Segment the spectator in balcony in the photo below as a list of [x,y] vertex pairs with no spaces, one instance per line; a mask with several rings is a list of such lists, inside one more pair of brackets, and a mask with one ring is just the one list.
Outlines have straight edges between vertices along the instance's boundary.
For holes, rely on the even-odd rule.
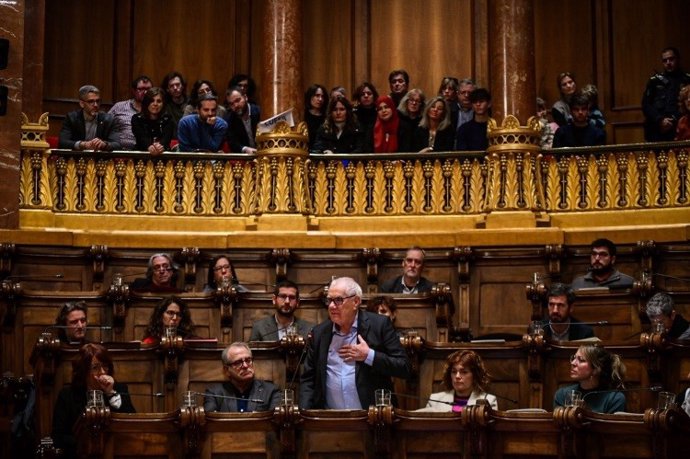
[[342,86],[336,86],[331,89],[329,98],[332,100],[333,99],[341,97],[347,98],[347,90]]
[[661,59],[664,68],[664,72],[653,75],[648,81],[642,99],[642,108],[645,119],[644,128],[646,142],[670,141],[675,138],[677,121],[680,117],[678,98],[681,88],[690,84],[690,75],[682,70],[680,66],[680,53],[676,47],[668,47],[662,50]]
[[101,102],[100,91],[96,86],[86,85],[79,88],[79,100],[80,110],[69,112],[65,118],[59,136],[59,148],[76,150],[111,151],[121,149],[115,121],[113,116],[99,110]]
[[481,88],[477,88],[471,93],[470,98],[473,109],[473,119],[463,124],[457,131],[456,148],[459,150],[478,150],[485,151],[488,147],[487,128],[491,104],[491,96],[488,90]]
[[86,339],[87,315],[87,304],[83,301],[69,301],[62,306],[55,321],[55,324],[60,341],[64,343],[84,343]]
[[389,95],[393,100],[396,107],[399,106],[400,102],[409,89],[409,75],[407,71],[403,69],[395,69],[390,72],[388,78],[391,93]]
[[569,105],[571,96],[576,92],[577,88],[574,74],[570,72],[562,72],[557,77],[557,84],[561,97],[553,106],[551,111],[553,120],[561,127],[567,125],[570,121],[572,119]]
[[169,151],[171,142],[175,128],[172,119],[169,114],[165,113],[164,106],[164,94],[162,89],[156,87],[148,90],[144,96],[142,103],[141,113],[134,114],[131,121],[132,130],[136,140],[136,149],[140,151],[147,151],[153,155],[159,155],[165,151]]
[[570,122],[560,127],[554,135],[553,148],[566,147],[575,147],[605,145],[606,141],[606,136],[604,131],[589,122],[589,108],[590,102],[586,95],[578,91],[570,97],[569,105],[571,116]]
[[309,145],[310,151],[312,151],[318,130],[326,120],[327,108],[329,104],[329,100],[326,88],[318,84],[314,84],[309,87],[305,93],[305,111],[304,120],[308,127],[309,141]]
[[277,341],[282,339],[292,330],[306,339],[307,335],[315,324],[299,318],[294,314],[300,305],[299,290],[298,285],[288,280],[286,280],[277,284],[274,290],[272,301],[275,310],[275,314],[255,322],[251,332],[250,341]]
[[367,303],[367,311],[377,314],[383,315],[389,318],[394,325],[397,313],[397,306],[395,302],[392,297],[388,296],[377,296],[370,299]]
[[459,82],[458,98],[460,105],[458,113],[457,125],[453,128],[456,132],[463,124],[473,119],[474,115],[470,98],[471,93],[476,89],[476,85],[472,79],[466,78]]
[[252,351],[246,343],[240,342],[234,342],[222,351],[223,373],[228,382],[215,384],[206,389],[203,409],[207,412],[242,412],[271,411],[280,403],[280,392],[275,384],[255,378]]
[[[198,113],[197,105],[200,98],[208,94],[210,94],[218,98],[218,94],[213,83],[209,80],[200,79],[195,82],[190,92],[189,103],[184,107],[183,116]],[[217,116],[225,119],[226,111],[226,107],[220,103],[217,107]]]
[[476,405],[478,400],[486,400],[493,410],[498,410],[497,398],[493,395],[486,392],[490,382],[490,376],[480,356],[472,350],[463,350],[454,352],[447,357],[444,372],[443,381],[447,390],[436,393],[432,393],[425,408],[417,411],[444,412],[462,412],[465,407]]
[[180,336],[184,339],[196,339],[200,338],[192,334],[193,324],[188,306],[179,298],[175,296],[169,296],[161,300],[155,307],[152,313],[141,344],[154,344],[159,343],[161,339],[166,333],[166,329],[174,327],[176,336]]
[[228,124],[227,136],[231,151],[240,153],[256,154],[256,132],[260,117],[258,106],[249,103],[246,96],[242,93],[242,89],[237,86],[228,90],[226,94],[226,99],[229,106],[229,110],[225,119]]
[[649,319],[652,324],[658,323],[662,325],[666,333],[667,337],[675,339],[690,339],[690,323],[681,316],[674,308],[674,302],[671,296],[665,293],[660,292],[653,295],[647,303],[646,308],[646,313]]
[[590,266],[588,273],[583,276],[579,276],[574,279],[571,286],[575,291],[583,288],[606,287],[613,289],[621,289],[632,288],[634,280],[632,277],[622,273],[615,268],[616,255],[617,251],[616,246],[613,242],[607,239],[597,239],[591,243]]
[[168,113],[173,121],[175,128],[175,136],[177,136],[177,128],[183,116],[185,107],[188,103],[188,99],[186,90],[187,88],[186,82],[182,74],[176,71],[172,71],[164,77],[160,86],[164,90],[166,95],[165,100],[166,113]]
[[327,119],[318,130],[314,144],[314,151],[328,154],[337,153],[361,153],[365,142],[364,135],[354,115],[352,106],[346,98],[340,97],[329,102]]
[[97,344],[84,344],[79,350],[78,356],[72,365],[72,377],[71,384],[62,388],[59,393],[54,408],[52,422],[52,436],[55,446],[62,449],[65,458],[72,458],[77,457],[77,441],[72,429],[85,410],[88,390],[97,390],[102,391],[105,404],[111,412],[120,413],[134,413],[135,409],[132,404],[127,385],[116,382],[113,363],[108,351],[104,346]]
[[458,97],[459,83],[458,79],[454,77],[444,77],[441,82],[438,92],[438,95],[444,97],[445,100],[450,112],[451,126],[457,126],[460,108],[460,105]]
[[377,118],[376,102],[379,98],[379,94],[374,85],[368,82],[364,82],[355,89],[353,96],[354,107],[353,111],[362,130],[367,133],[372,131],[372,130]]
[[425,109],[421,120],[413,135],[413,150],[421,153],[450,151],[454,149],[455,141],[455,132],[450,123],[450,115],[445,101],[443,97],[438,96],[429,101]]
[[115,121],[115,128],[117,132],[121,147],[126,150],[131,150],[135,148],[136,142],[131,122],[133,116],[141,112],[142,108],[142,103],[145,93],[152,87],[152,83],[149,77],[142,75],[134,80],[131,85],[133,97],[130,99],[118,102],[113,105],[108,113],[114,117]]
[[233,264],[229,257],[221,255],[213,258],[209,264],[207,284],[204,287],[204,292],[207,293],[215,292],[220,285],[227,284],[234,287],[237,292],[246,292],[249,290],[240,284]]
[[380,288],[380,292],[385,293],[419,294],[431,292],[434,284],[424,277],[422,275],[424,267],[425,257],[425,252],[421,247],[415,246],[408,249],[402,263],[402,275],[383,283]]
[[135,279],[130,286],[131,291],[154,292],[161,292],[176,293],[181,291],[176,287],[177,278],[177,271],[179,267],[168,253],[157,253],[150,257],[145,278],[141,278]]
[[575,295],[573,290],[570,286],[560,283],[554,283],[549,288],[547,295],[547,305],[548,319],[543,323],[544,335],[546,338],[556,341],[569,341],[595,337],[592,327],[577,320],[572,314],[574,307]]
[[178,130],[179,150],[185,152],[203,151],[208,152],[222,152],[221,148],[224,141],[228,127],[228,123],[217,115],[217,98],[209,93],[200,98],[197,104],[198,113],[186,116],[181,119],[178,125]]
[[394,153],[400,151],[400,121],[393,100],[388,96],[380,96],[376,101],[377,118],[368,138],[369,148],[364,148],[368,151],[372,151],[378,153]]
[[682,88],[679,94],[679,98],[680,114],[682,115],[677,124],[675,140],[690,140],[690,84]]
[[299,403],[300,409],[366,409],[374,403],[374,390],[379,389],[393,390],[392,377],[407,379],[410,374],[410,362],[389,319],[360,309],[362,289],[352,278],[335,278],[330,285],[324,302],[328,307],[329,318],[315,327],[312,334],[314,339],[307,340],[306,356],[301,377]]
[[598,90],[596,86],[590,83],[584,86],[581,92],[589,99],[589,114],[588,119],[589,123],[598,128],[604,130],[606,125],[605,118],[598,104]]
[[413,151],[413,136],[422,118],[426,99],[424,93],[419,89],[413,88],[405,95],[398,106],[398,113],[400,121],[400,137],[399,142],[400,144],[399,151],[406,152]]
[[247,74],[239,73],[232,76],[228,83],[227,88],[239,87],[242,91],[243,95],[246,96],[247,100],[258,107],[257,102],[257,86],[253,78]]
[[554,131],[558,129],[558,125],[549,121],[547,117],[548,113],[545,100],[537,96],[537,109],[536,116],[540,124],[541,130],[540,147],[544,149],[550,149],[553,143]]
[[579,347],[575,354],[570,358],[570,378],[577,383],[559,388],[554,395],[554,408],[566,405],[566,394],[574,390],[580,393],[586,407],[593,412],[610,413],[625,411],[626,401],[624,393],[620,391],[625,389],[624,380],[626,372],[626,368],[619,355],[611,353],[602,347],[591,345],[585,345]]

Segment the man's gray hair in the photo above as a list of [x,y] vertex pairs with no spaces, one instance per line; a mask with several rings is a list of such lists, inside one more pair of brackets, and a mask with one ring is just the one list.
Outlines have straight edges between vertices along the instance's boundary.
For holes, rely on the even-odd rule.
[[79,97],[82,101],[83,100],[87,97],[89,93],[95,93],[95,94],[100,96],[100,91],[96,86],[90,85],[85,85],[79,88]]
[[672,297],[665,293],[657,293],[651,297],[647,303],[646,308],[646,313],[649,318],[657,317],[663,314],[665,316],[670,317],[672,312],[674,309],[674,303]]
[[345,290],[346,296],[355,295],[360,298],[364,295],[361,286],[353,279],[349,277],[340,277],[332,280],[330,286],[337,284],[343,286]]
[[231,348],[237,348],[237,347],[246,349],[249,353],[250,357],[252,357],[252,353],[251,349],[247,343],[243,342],[233,342],[222,351],[222,361],[225,366],[230,365],[231,363],[228,358],[228,353]]

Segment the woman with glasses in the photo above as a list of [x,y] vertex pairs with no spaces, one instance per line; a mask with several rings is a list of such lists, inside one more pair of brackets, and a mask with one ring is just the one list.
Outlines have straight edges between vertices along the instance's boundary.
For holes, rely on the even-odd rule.
[[210,293],[215,292],[218,287],[227,284],[233,286],[237,292],[246,292],[249,290],[239,283],[234,267],[229,257],[221,255],[213,258],[209,264],[207,282],[203,289],[204,293]]
[[498,410],[497,400],[495,396],[487,393],[486,391],[490,382],[490,377],[480,356],[472,350],[455,351],[447,357],[444,371],[443,382],[447,390],[431,394],[426,407],[418,411],[449,412],[462,412],[466,406],[476,405],[478,400],[485,400],[493,409]]
[[[196,113],[198,112],[197,107],[199,99],[207,94],[211,94],[218,98],[218,94],[212,81],[201,79],[195,82],[192,88],[188,104],[184,107],[183,116]],[[226,107],[222,104],[218,102],[216,116],[219,117],[224,118],[227,112]]]
[[177,336],[181,336],[184,339],[196,339],[200,338],[192,334],[193,323],[191,319],[189,308],[179,297],[171,296],[160,301],[154,309],[145,332],[145,336],[141,343],[146,344],[157,344],[166,333],[166,329],[170,327],[174,328]]
[[580,398],[588,409],[595,412],[608,413],[613,413],[626,410],[626,399],[624,393],[620,391],[625,389],[624,382],[626,369],[619,355],[611,353],[602,347],[593,345],[584,345],[579,347],[575,354],[570,359],[570,378],[576,383],[557,389],[554,398],[554,407],[566,406],[566,395],[575,391],[579,393]]
[[420,89],[414,88],[407,92],[400,102],[397,108],[400,121],[400,144],[399,151],[406,152],[413,151],[412,141],[413,135],[421,120],[426,99],[424,94]]
[[135,413],[126,384],[115,382],[113,362],[106,348],[98,344],[85,344],[79,349],[79,353],[73,364],[73,371],[71,384],[61,389],[56,402],[53,414],[52,438],[56,447],[63,449],[65,458],[73,458],[77,456],[77,450],[76,439],[73,433],[74,425],[84,412],[87,402],[87,391],[96,390],[101,391],[104,405],[109,408],[111,412],[124,413]]
[[165,112],[164,99],[164,92],[161,88],[155,87],[149,89],[145,94],[142,101],[142,108],[141,112],[133,115],[131,122],[132,129],[136,142],[135,150],[142,151],[147,151],[154,156],[170,150],[170,143],[172,139],[175,127],[172,118]]

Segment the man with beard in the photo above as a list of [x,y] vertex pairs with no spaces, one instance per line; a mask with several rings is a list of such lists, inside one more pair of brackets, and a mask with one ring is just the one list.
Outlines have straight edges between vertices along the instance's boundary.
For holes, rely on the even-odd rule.
[[215,384],[206,389],[204,403],[204,412],[241,412],[272,411],[280,401],[280,391],[274,384],[255,378],[252,353],[248,345],[243,342],[234,342],[222,351],[223,373],[228,382]]
[[256,130],[260,115],[258,106],[249,103],[246,96],[240,87],[229,88],[226,94],[226,100],[229,109],[226,115],[226,120],[229,126],[228,131],[228,140],[232,151],[252,154],[256,154],[256,141],[255,143]]
[[201,151],[212,152],[222,152],[221,148],[228,128],[227,122],[217,116],[217,98],[211,94],[206,94],[200,97],[197,103],[197,113],[191,114],[184,117],[179,121],[177,134],[179,142],[179,150],[185,152]]
[[402,263],[403,274],[384,283],[380,288],[380,292],[385,293],[417,294],[430,292],[433,287],[433,283],[421,276],[424,266],[425,253],[421,247],[415,246],[407,250],[405,258]]
[[56,319],[55,324],[58,329],[58,335],[62,343],[83,343],[86,337],[87,317],[87,306],[85,302],[81,301],[70,301],[63,305]]
[[571,285],[572,289],[576,291],[584,288],[607,287],[611,289],[624,289],[632,287],[634,280],[632,277],[618,271],[614,266],[616,258],[616,247],[614,243],[607,239],[597,239],[591,243],[590,268],[588,273],[583,276],[576,277]]
[[100,111],[101,99],[99,89],[92,85],[84,85],[79,90],[79,101],[80,109],[68,113],[65,118],[59,136],[59,148],[64,149],[102,151],[121,150],[114,116]]
[[286,336],[291,326],[300,335],[306,338],[310,330],[313,328],[314,324],[296,317],[295,312],[299,306],[299,290],[297,285],[289,280],[281,281],[275,288],[272,301],[276,311],[274,315],[265,318],[254,323],[249,341],[273,341],[280,340]]
[[133,97],[127,100],[120,101],[114,104],[108,113],[113,116],[115,120],[115,125],[119,136],[121,148],[128,150],[133,150],[136,145],[136,139],[132,130],[132,120],[133,116],[141,112],[143,98],[147,91],[152,88],[152,83],[149,77],[144,75],[140,75],[131,83],[132,95]]
[[175,137],[177,137],[177,129],[179,122],[183,116],[185,106],[188,104],[189,100],[186,93],[186,82],[183,76],[178,71],[174,71],[167,74],[163,79],[160,86],[165,92],[165,112],[172,118],[175,129]]
[[584,339],[594,337],[593,329],[588,325],[582,323],[572,316],[573,304],[575,296],[572,288],[565,284],[560,283],[556,283],[551,285],[547,293],[548,322],[544,323],[544,336],[549,339],[557,341],[567,341]]

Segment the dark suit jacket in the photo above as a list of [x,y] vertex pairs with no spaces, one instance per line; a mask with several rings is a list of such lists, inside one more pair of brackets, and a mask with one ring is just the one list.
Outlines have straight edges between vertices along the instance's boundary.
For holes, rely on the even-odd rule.
[[[595,336],[592,327],[586,324],[583,324],[578,320],[573,317],[570,317],[570,324],[568,340],[570,341],[583,339],[587,338],[591,338]],[[553,338],[552,337],[552,332],[548,319],[544,323],[544,336],[549,339]]]
[[[277,386],[269,382],[257,379],[255,378],[250,392],[249,399],[261,400],[261,402],[248,401],[247,412],[262,411],[272,411],[280,402],[280,392]],[[213,397],[216,395],[230,397],[236,397],[235,391],[232,388],[231,383],[227,382],[212,385],[205,390],[204,409],[207,413],[215,411],[224,412],[238,412],[237,400],[233,398],[221,398]]]
[[[271,315],[254,323],[252,329],[249,341],[277,341],[279,338],[278,327],[274,315]],[[297,318],[295,318],[294,323],[297,329],[298,334],[306,339],[307,335],[314,325],[313,323]]]
[[[64,149],[74,149],[76,141],[84,141],[86,136],[84,115],[82,110],[77,110],[68,113],[65,118],[59,136],[59,148]],[[113,116],[104,112],[99,112],[97,116],[97,123],[96,137],[108,143],[108,151],[121,149],[117,132],[115,128],[115,121]]]
[[[374,403],[374,393],[376,389],[393,389],[391,377],[408,378],[410,374],[410,366],[406,353],[402,347],[399,338],[388,317],[360,310],[358,314],[358,333],[376,353],[372,367],[363,362],[356,362],[355,375],[358,395],[362,406],[365,410]],[[306,357],[301,376],[299,406],[303,409],[326,409],[326,383],[328,350],[332,340],[333,321],[328,319],[315,327],[313,331],[313,339],[308,340]]]
[[[403,293],[402,279],[402,275],[392,279],[391,279],[383,283],[379,289],[381,293]],[[424,277],[421,277],[418,286],[418,293],[427,293],[431,291],[434,284],[430,281]]]
[[339,138],[335,133],[327,131],[323,125],[318,129],[312,150],[316,152],[323,152],[330,149],[335,154],[344,153],[361,153],[364,151],[365,137],[366,134],[358,127],[355,131],[344,130]]
[[[228,109],[225,119],[228,124],[227,136],[231,151],[239,153],[242,152],[242,148],[249,145],[249,139],[242,120],[236,113]],[[250,103],[250,119],[252,132],[256,137],[256,131],[260,116],[259,107]]]

